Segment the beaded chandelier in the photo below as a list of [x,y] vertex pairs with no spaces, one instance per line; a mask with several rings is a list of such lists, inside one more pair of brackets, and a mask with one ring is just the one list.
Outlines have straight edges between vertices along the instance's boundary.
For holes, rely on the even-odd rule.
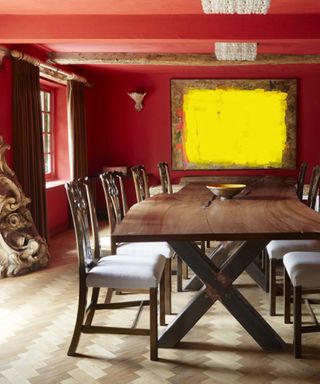
[[231,42],[233,43],[227,42],[229,43],[223,42],[215,42],[215,55],[218,61],[219,60],[244,61],[254,61],[256,57],[257,53],[257,43],[241,43],[237,42],[237,43]]
[[201,0],[203,12],[207,14],[266,14],[269,8],[270,4],[270,0]]

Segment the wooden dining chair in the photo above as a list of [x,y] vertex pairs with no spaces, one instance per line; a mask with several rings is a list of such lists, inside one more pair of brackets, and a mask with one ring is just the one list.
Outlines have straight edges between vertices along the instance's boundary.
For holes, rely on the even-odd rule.
[[[293,353],[296,358],[301,358],[302,333],[320,332],[320,325],[310,303],[312,294],[320,294],[320,252],[289,252],[283,256],[284,272],[284,310],[286,322],[290,322],[291,310],[291,286],[293,286],[293,323],[294,327],[293,348]],[[309,323],[304,325],[302,322],[302,305],[304,301],[314,323],[311,326]],[[303,299],[303,295],[309,295],[304,300]]]
[[302,162],[300,166],[300,168],[297,183],[297,195],[298,197],[302,202],[303,198],[303,193],[305,176],[307,168],[307,164],[306,162]]
[[[276,298],[282,290],[283,283],[277,284],[277,272],[278,268],[283,266],[283,257],[287,252],[302,251],[320,251],[320,240],[273,240],[266,247],[269,263],[269,314],[272,316],[276,315]],[[316,165],[313,169],[310,181],[310,186],[308,196],[307,204],[311,209],[315,209],[316,205],[320,182],[320,167]]]
[[[112,255],[97,259],[91,249],[90,240],[87,225],[88,221],[86,203],[86,198],[83,193],[83,185],[78,181],[72,181],[65,185],[68,199],[72,215],[76,238],[78,254],[79,292],[77,317],[71,342],[68,351],[68,356],[75,356],[81,333],[104,333],[142,335],[150,335],[150,360],[158,360],[158,343],[157,339],[158,319],[158,286],[160,283],[160,320],[164,321],[163,303],[164,303],[162,274],[165,264],[165,257],[159,254],[150,255],[148,259],[144,257],[123,255]],[[97,326],[92,324],[96,310],[117,309],[131,305],[141,308],[145,305],[150,305],[150,328],[136,328],[139,314],[134,321],[134,327]],[[149,291],[149,300],[114,303],[98,303],[99,293],[101,287],[110,287],[120,289],[142,289]],[[92,290],[90,303],[87,307],[87,297],[90,288]]]
[[82,189],[82,196],[83,200],[82,203],[87,212],[87,216],[84,216],[86,228],[87,232],[90,233],[91,244],[95,259],[99,259],[110,254],[107,244],[104,244],[104,247],[102,247],[101,242],[100,232],[94,200],[92,192],[92,180],[90,180],[88,176],[77,180],[78,184],[78,188]]
[[116,243],[113,239],[113,233],[115,226],[121,222],[125,214],[122,208],[123,204],[121,203],[119,189],[116,182],[116,175],[111,172],[104,172],[100,176],[104,192],[111,234],[111,247],[112,253],[122,255],[138,255],[147,257],[151,254],[162,254],[166,259],[164,275],[165,285],[165,314],[171,314],[171,290],[172,283],[171,275],[172,271],[171,264],[172,257],[174,256],[174,252],[166,242],[148,242],[126,243]]
[[135,191],[137,202],[140,202],[150,197],[150,193],[148,183],[146,171],[144,166],[140,165],[136,166],[131,167],[131,170],[133,178]]
[[[169,167],[167,162],[159,162],[157,166],[159,171],[160,181],[162,189],[162,193],[172,194],[173,190],[169,171]],[[177,269],[177,291],[179,292],[183,291],[183,278],[188,280],[188,267],[181,259],[178,255],[176,255]],[[203,251],[205,248],[205,243],[201,241],[201,247]]]
[[162,193],[165,193],[172,194],[173,192],[170,176],[169,171],[168,163],[166,162],[159,162],[158,165],[158,167],[160,179],[162,189]]
[[307,200],[306,202],[309,207],[316,210],[317,200],[319,196],[320,175],[320,166],[315,166],[312,171],[309,188]]

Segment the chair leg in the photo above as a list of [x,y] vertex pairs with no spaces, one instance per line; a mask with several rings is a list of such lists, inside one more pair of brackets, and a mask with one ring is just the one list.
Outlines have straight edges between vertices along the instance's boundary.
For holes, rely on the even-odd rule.
[[300,287],[293,287],[294,307],[294,336],[293,345],[294,357],[296,358],[300,358],[301,356],[301,323],[301,314],[302,292],[302,288]]
[[182,262],[182,275],[184,279],[188,279],[189,278],[188,273],[188,265],[186,263]]
[[158,360],[158,337],[157,310],[157,303],[158,289],[156,288],[151,288],[150,291],[150,345],[150,360]]
[[183,263],[181,259],[178,255],[176,255],[177,267],[177,292],[182,292],[183,288],[182,280],[183,278],[182,265]]
[[182,261],[182,260],[177,254],[177,292],[182,292],[183,290],[183,279],[188,279],[189,277],[188,269],[188,265]]
[[277,264],[275,259],[269,259],[269,314],[273,317],[276,313],[276,266]]
[[79,289],[79,293],[78,308],[76,321],[72,338],[67,354],[69,356],[73,356],[76,354],[76,350],[78,345],[81,333],[81,330],[83,323],[85,315],[86,306],[86,302],[88,289],[84,286],[80,286]]
[[117,244],[112,238],[111,241],[111,255],[115,255],[116,253],[117,248]]
[[113,288],[107,288],[107,292],[106,295],[104,303],[105,301],[105,305],[106,304],[110,303],[111,301],[114,290]]
[[160,300],[159,306],[160,312],[160,325],[162,326],[166,325],[165,318],[165,281],[164,274],[162,274],[160,282],[160,294],[159,292]]
[[172,278],[171,272],[172,274],[171,262],[171,258],[167,258],[169,259],[166,259],[164,274],[165,282],[165,313],[167,314],[171,314],[171,306],[172,308],[171,301],[171,296],[172,292],[171,286],[172,286],[171,282]]
[[101,288],[95,287],[92,290],[91,301],[87,312],[87,316],[85,321],[85,325],[91,325],[92,323],[93,317],[95,312],[96,306],[98,300],[100,289]]
[[291,283],[287,272],[285,268],[284,269],[283,275],[284,283],[284,322],[285,324],[289,324],[291,321]]
[[266,249],[265,248],[262,252],[262,259],[264,264],[263,268],[265,277],[265,290],[268,294],[269,290],[269,259],[268,254]]

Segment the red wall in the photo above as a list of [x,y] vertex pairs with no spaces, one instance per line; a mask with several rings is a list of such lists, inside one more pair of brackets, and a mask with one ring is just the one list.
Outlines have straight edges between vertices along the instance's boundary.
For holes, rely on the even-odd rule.
[[[176,78],[298,78],[297,130],[298,164],[303,160],[309,163],[308,178],[310,174],[310,167],[320,162],[320,146],[318,138],[320,131],[320,99],[319,95],[320,73],[320,67],[316,65],[293,65],[291,66],[242,66],[225,68],[221,67],[203,68],[175,67],[136,67],[115,69],[100,75],[97,79],[92,97],[88,99],[89,147],[90,169],[92,173],[99,173],[104,165],[125,165],[129,166],[143,164],[155,177],[151,182],[155,183],[158,177],[157,162],[165,160],[171,163],[170,80]],[[186,175],[219,174],[279,174],[292,176],[296,175],[296,171],[257,170],[255,171],[179,171],[171,172],[172,176],[176,181]],[[144,102],[144,109],[140,112],[135,111],[133,101],[127,96],[127,92],[142,91],[147,92]]]
[[[78,74],[86,76],[95,86],[86,90],[89,169],[91,175],[98,175],[104,165],[123,165],[130,166],[143,163],[149,172],[155,176],[151,178],[151,184],[156,184],[158,177],[157,162],[165,160],[171,163],[170,80],[176,78],[298,78],[298,103],[297,107],[298,137],[298,163],[305,159],[309,164],[308,178],[312,164],[320,163],[319,139],[320,103],[319,91],[320,77],[320,67],[316,65],[294,65],[290,66],[253,66],[198,68],[186,67],[146,67],[140,66],[118,67],[110,69],[100,68],[93,71],[86,68],[75,70]],[[12,113],[11,104],[12,90],[10,62],[6,58],[0,72],[0,131],[7,143],[12,144]],[[65,228],[69,222],[67,203],[63,186],[47,191],[49,231],[53,234]],[[266,171],[178,171],[172,172],[172,177],[176,182],[184,175],[220,174],[262,174],[276,174],[295,175],[297,171]],[[147,91],[142,112],[137,112],[134,108],[134,103],[126,94],[133,91]],[[131,204],[133,201],[132,186],[130,182],[131,194]],[[9,162],[12,156],[8,155]]]

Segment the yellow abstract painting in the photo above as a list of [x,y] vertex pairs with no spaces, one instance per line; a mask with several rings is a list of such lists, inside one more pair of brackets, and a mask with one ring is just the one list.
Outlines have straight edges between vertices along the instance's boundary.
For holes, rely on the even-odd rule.
[[172,163],[173,169],[240,169],[295,168],[296,164],[296,80],[172,80]]
[[235,164],[239,166],[249,167],[268,166],[277,167],[281,166],[286,143],[286,132],[285,115],[287,107],[287,94],[280,91],[273,92],[257,89],[252,91],[228,89],[220,90],[205,90],[193,89],[184,95],[183,112],[185,120],[184,139],[186,156],[188,161],[197,164],[220,164],[226,166]]

